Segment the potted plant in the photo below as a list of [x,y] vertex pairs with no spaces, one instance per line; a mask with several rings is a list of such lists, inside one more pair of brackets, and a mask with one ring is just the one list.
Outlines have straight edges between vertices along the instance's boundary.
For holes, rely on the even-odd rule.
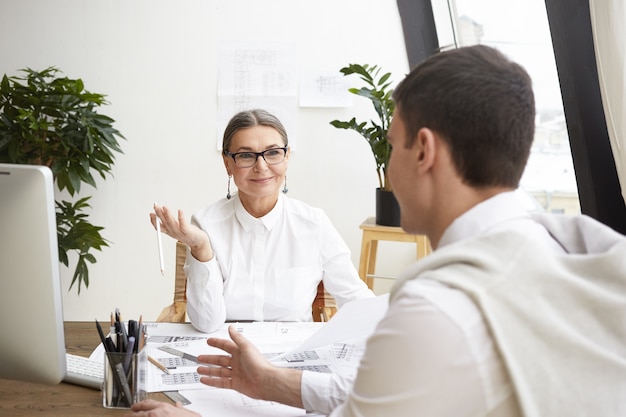
[[[83,80],[57,76],[60,71],[52,66],[42,71],[27,69],[19,70],[26,75],[19,77],[8,77],[5,73],[0,84],[0,162],[19,164],[45,165],[51,169],[58,191],[66,190],[72,198],[80,192],[82,182],[96,187],[94,172],[104,178],[111,173],[116,152],[122,153],[117,138],[124,138],[113,126],[114,120],[97,112],[98,107],[107,103],[104,95],[92,93],[84,89]],[[70,287],[77,283],[79,294],[83,283],[88,288],[89,282],[88,263],[96,263],[93,251],[109,245],[100,233],[103,227],[92,225],[84,211],[91,206],[87,203],[91,197],[87,195],[74,202],[56,200],[56,215],[59,252],[59,259],[65,266],[69,266],[68,252],[75,252],[78,256]]]
[[370,100],[379,119],[359,122],[354,117],[348,121],[333,120],[329,123],[337,128],[354,130],[365,138],[371,149],[376,163],[376,170],[379,181],[379,186],[376,190],[376,224],[395,226],[400,226],[400,211],[387,176],[387,169],[392,149],[387,139],[387,133],[393,116],[394,104],[392,97],[393,89],[389,80],[391,73],[381,74],[381,68],[376,65],[367,65],[351,64],[339,70],[346,76],[357,74],[366,85],[360,88],[349,88],[350,93],[366,98]]

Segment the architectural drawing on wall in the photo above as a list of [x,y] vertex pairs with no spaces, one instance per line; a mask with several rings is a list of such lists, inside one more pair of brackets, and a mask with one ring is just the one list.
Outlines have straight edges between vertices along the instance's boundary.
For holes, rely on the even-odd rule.
[[237,112],[257,108],[262,108],[276,115],[284,125],[289,136],[290,145],[294,150],[296,142],[297,84],[296,46],[292,42],[220,41],[218,45],[218,89],[217,149],[221,151],[222,136],[229,119]]
[[315,73],[311,72],[301,75],[300,80],[299,103],[301,107],[348,107],[352,106],[354,96],[347,91],[350,86],[349,80],[338,70],[333,72],[319,72]]

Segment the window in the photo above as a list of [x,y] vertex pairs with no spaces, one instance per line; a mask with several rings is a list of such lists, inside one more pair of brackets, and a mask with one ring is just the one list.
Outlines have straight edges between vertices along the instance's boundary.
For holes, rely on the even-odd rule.
[[533,81],[537,111],[535,138],[529,161],[521,182],[521,188],[531,195],[547,212],[572,214],[581,213],[561,95],[544,0],[432,0],[433,11],[440,45],[443,50],[458,46],[467,46],[475,44],[483,44],[495,47],[526,68]]

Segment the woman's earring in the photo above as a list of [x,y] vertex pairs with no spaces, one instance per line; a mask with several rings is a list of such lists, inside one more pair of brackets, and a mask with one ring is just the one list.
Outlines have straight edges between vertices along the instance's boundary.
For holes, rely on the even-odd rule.
[[232,176],[230,174],[228,177],[227,193],[226,198],[229,199],[232,197],[230,190],[230,184]]
[[285,181],[284,185],[283,190],[282,189],[283,194],[287,194],[288,193],[287,182],[287,178],[285,175]]

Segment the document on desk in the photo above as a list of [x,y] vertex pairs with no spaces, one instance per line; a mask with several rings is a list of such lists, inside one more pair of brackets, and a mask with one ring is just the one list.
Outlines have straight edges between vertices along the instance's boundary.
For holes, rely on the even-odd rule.
[[372,298],[360,299],[344,304],[329,321],[301,345],[297,347],[294,351],[312,350],[324,346],[353,341],[361,341],[368,338],[374,331],[379,322],[387,312],[389,293]]
[[366,340],[374,331],[378,323],[387,311],[388,303],[388,293],[374,298],[357,300],[346,304],[336,313],[332,319],[310,337],[297,347],[269,360],[277,366],[294,368],[319,372],[333,373],[348,377],[354,377],[365,349]]
[[198,366],[195,362],[165,351],[160,347],[166,346],[177,350],[185,354],[196,357],[203,354],[225,354],[221,350],[211,347],[206,344],[207,337],[229,338],[228,333],[228,327],[233,324],[237,330],[243,334],[263,353],[269,358],[275,357],[302,344],[305,340],[322,327],[323,323],[303,322],[256,322],[252,323],[227,323],[215,332],[210,334],[204,334],[194,331],[190,325],[165,323],[157,323],[151,324],[148,331],[147,354],[168,370],[169,374],[154,366],[148,367],[147,380],[147,392],[155,392],[179,390],[200,389],[212,389],[200,383],[200,377],[196,371]]
[[215,332],[209,335],[196,331],[188,324],[158,323],[148,323],[148,334],[147,353],[170,371],[168,375],[155,366],[148,368],[147,388],[149,392],[197,389],[209,389],[200,382],[200,378],[196,371],[198,365],[193,362],[163,351],[159,347],[166,345],[193,356],[205,354],[225,354],[220,350],[206,345],[206,337],[217,337],[228,338],[228,327],[232,324],[253,343],[275,365],[319,372],[333,372],[348,376],[355,373],[364,349],[365,342],[387,310],[388,302],[388,294],[373,298],[357,300],[344,305],[328,323],[297,322],[274,322],[226,323]]
[[[276,365],[318,372],[330,372],[355,377],[365,346],[365,342],[387,310],[389,296],[385,295],[370,299],[357,301],[344,305],[329,322],[322,326],[303,342],[291,349],[285,345],[286,353],[274,356],[269,359]],[[208,389],[210,390],[183,390],[179,392],[192,402],[186,407],[204,416],[237,417],[264,416],[307,417],[320,416],[317,414],[307,413],[302,409],[291,407],[276,403],[252,399],[232,390]],[[264,350],[260,348],[266,355],[275,349]]]
[[204,417],[302,417],[322,417],[322,415],[315,413],[307,413],[306,410],[281,404],[279,403],[253,399],[237,392],[233,390],[225,389],[215,389],[213,390],[193,390],[180,392],[192,403],[184,407],[200,414]]
[[[259,416],[311,417],[304,410],[266,401],[254,400],[234,391],[209,387],[200,383],[196,363],[180,356],[163,351],[159,347],[167,346],[192,356],[214,353],[225,353],[206,344],[207,337],[219,337],[228,338],[228,326],[233,325],[253,343],[275,366],[288,367],[317,372],[332,372],[347,376],[355,376],[367,340],[387,310],[388,295],[372,298],[355,301],[345,304],[328,323],[291,322],[226,323],[214,333],[209,334],[198,332],[189,324],[165,323],[146,323],[148,336],[146,347],[148,355],[168,369],[169,374],[154,366],[148,366],[147,392],[178,391],[191,402],[187,407],[203,415],[224,417]],[[92,355],[98,357],[98,348]]]

